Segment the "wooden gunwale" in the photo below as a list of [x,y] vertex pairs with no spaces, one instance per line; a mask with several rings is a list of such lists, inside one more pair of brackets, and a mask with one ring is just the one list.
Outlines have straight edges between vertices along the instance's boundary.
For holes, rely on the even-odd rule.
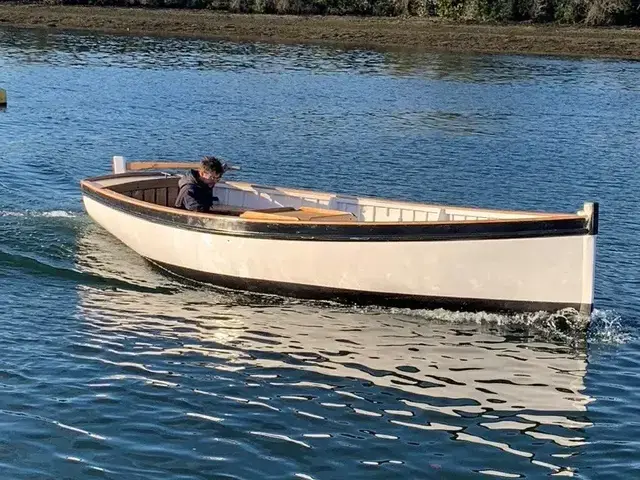
[[[117,201],[139,206],[152,211],[162,212],[197,218],[207,219],[213,216],[222,217],[235,222],[252,223],[268,223],[306,225],[313,225],[326,224],[326,222],[298,220],[243,218],[231,216],[213,211],[209,213],[187,211],[181,209],[163,206],[136,199],[114,191],[109,187],[96,184],[102,179],[124,177],[129,176],[126,174],[87,178],[81,181],[81,186],[85,188]],[[518,214],[529,214],[533,216],[527,218],[489,219],[451,221],[373,222],[358,221],[342,222],[330,222],[337,226],[343,225],[351,227],[359,225],[376,225],[401,226],[460,225],[471,224],[475,225],[488,224],[505,224],[547,221],[557,221],[581,219],[586,218],[577,214],[555,213],[541,213],[537,212],[481,209],[476,209],[447,205],[443,206],[428,205],[435,208],[441,207],[454,208],[461,211],[466,210],[472,212],[484,211],[488,212]],[[314,192],[306,190],[283,188],[283,193],[318,193],[332,195],[326,192]],[[403,202],[404,205],[426,206],[417,202]],[[221,205],[220,210],[224,212],[229,209]],[[383,201],[385,199],[369,198],[376,201]]]

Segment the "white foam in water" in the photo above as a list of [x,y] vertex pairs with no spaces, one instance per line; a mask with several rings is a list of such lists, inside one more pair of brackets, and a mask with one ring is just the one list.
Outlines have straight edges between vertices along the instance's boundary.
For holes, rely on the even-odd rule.
[[514,328],[525,328],[531,332],[547,336],[557,337],[566,341],[583,341],[590,323],[590,317],[580,314],[577,310],[569,308],[553,312],[543,311],[505,314],[480,311],[476,312],[454,311],[443,309],[409,309],[399,308],[365,307],[356,309],[361,313],[371,313],[384,312],[407,317],[441,322],[449,324],[475,324],[507,329]]
[[59,210],[58,211],[42,212],[42,216],[47,217],[76,217],[77,215],[76,213]]
[[408,311],[402,310],[395,312],[406,314],[443,320],[452,323],[462,322],[464,323],[471,322],[479,324],[483,324],[488,323],[500,326],[505,325],[516,325],[531,326],[545,324],[551,325],[560,319],[567,320],[573,325],[586,327],[589,318],[580,315],[576,310],[570,308],[551,313],[543,311],[538,312],[505,314],[480,311],[478,312],[455,312],[442,309],[432,310],[420,310]]
[[588,339],[589,343],[618,345],[626,343],[631,340],[631,335],[625,328],[622,322],[622,318],[617,312],[610,310],[602,310],[594,309],[591,318],[591,326]]
[[23,212],[22,212],[1,211],[0,212],[0,217],[23,217],[27,215]]
[[54,210],[52,211],[39,212],[35,211],[0,211],[0,217],[37,217],[70,218],[79,216],[77,212],[72,212],[61,210]]

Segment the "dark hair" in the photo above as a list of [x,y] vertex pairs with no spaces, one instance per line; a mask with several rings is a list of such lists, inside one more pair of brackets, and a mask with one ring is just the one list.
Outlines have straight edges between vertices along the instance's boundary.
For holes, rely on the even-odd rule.
[[220,160],[213,156],[204,156],[201,161],[201,169],[208,173],[214,173],[221,176],[224,172],[224,168]]

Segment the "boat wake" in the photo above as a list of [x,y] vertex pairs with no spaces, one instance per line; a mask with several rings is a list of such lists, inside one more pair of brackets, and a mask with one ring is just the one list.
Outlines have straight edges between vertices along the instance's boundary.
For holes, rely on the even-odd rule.
[[588,340],[591,345],[620,345],[628,343],[634,339],[630,329],[623,321],[622,316],[613,310],[595,310],[592,315]]
[[173,293],[176,289],[163,286],[153,286],[151,287],[128,281],[111,277],[102,276],[91,272],[78,270],[61,265],[44,258],[39,258],[35,256],[0,250],[0,268],[5,267],[17,271],[21,271],[30,275],[38,277],[50,277],[69,281],[87,286],[115,289],[123,289],[140,292],[157,293]]
[[508,313],[472,312],[447,311],[443,309],[430,310],[391,309],[365,308],[359,311],[373,313],[377,311],[400,315],[408,318],[412,317],[445,324],[476,324],[488,333],[526,340],[546,341],[562,343],[580,348],[586,345],[621,344],[629,342],[632,337],[620,314],[614,310],[594,309],[591,315],[587,316],[569,308],[553,312]]
[[350,305],[329,301],[306,300],[258,293],[240,292],[199,284],[199,288],[205,288],[226,292],[225,298],[231,303],[243,306],[266,307],[287,307],[304,306],[321,308],[333,313],[364,314],[379,316],[389,316],[410,322],[449,325],[464,327],[475,325],[488,334],[503,336],[510,339],[522,341],[546,341],[563,344],[577,348],[582,348],[588,344],[620,344],[628,342],[631,338],[620,315],[616,311],[595,309],[591,315],[587,316],[571,308],[550,312],[543,311],[527,313],[513,312],[514,313],[472,312],[454,311],[443,309],[417,309]]
[[[124,289],[141,292],[172,292],[176,289],[163,284],[150,284],[127,275],[126,268],[114,275],[107,267],[101,271],[85,267],[82,263],[78,263],[78,238],[90,232],[99,239],[103,237],[103,232],[97,231],[83,212],[56,209],[46,211],[24,210],[0,210],[0,269],[15,275],[50,278],[82,285],[113,289]],[[92,265],[97,261],[91,256],[91,252],[87,251],[83,257],[86,264]]]
[[476,312],[466,312],[450,311],[442,309],[417,311],[403,311],[397,312],[407,315],[419,316],[434,321],[443,321],[449,323],[475,323],[495,330],[506,326],[511,330],[519,329],[524,334],[538,335],[546,333],[574,338],[584,332],[588,328],[590,317],[581,314],[575,309],[568,308],[553,312],[542,311],[536,312],[495,313],[482,311]]
[[41,211],[10,211],[0,210],[0,217],[34,217],[63,218],[72,218],[81,216],[83,214],[80,212],[68,211],[63,210]]

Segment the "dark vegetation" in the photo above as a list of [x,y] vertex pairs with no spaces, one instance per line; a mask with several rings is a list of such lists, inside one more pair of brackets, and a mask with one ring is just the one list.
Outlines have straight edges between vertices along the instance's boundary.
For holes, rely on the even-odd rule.
[[596,26],[619,25],[640,25],[640,0],[42,0],[34,3],[53,5],[138,6],[156,8],[205,9],[230,13],[343,15],[398,17],[402,16],[435,17],[464,21],[485,22],[519,22],[577,24]]

